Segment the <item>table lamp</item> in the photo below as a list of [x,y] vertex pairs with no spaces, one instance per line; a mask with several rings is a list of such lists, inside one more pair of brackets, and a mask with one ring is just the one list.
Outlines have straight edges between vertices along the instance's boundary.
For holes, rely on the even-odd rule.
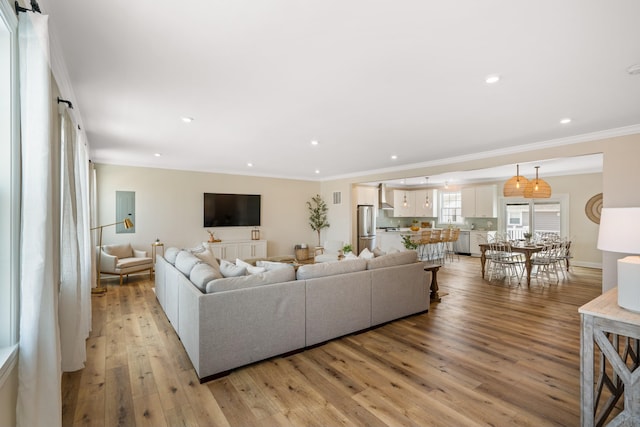
[[[601,212],[600,226],[597,247],[601,250],[629,254],[640,254],[640,208],[636,207],[629,208],[603,208]],[[640,256],[628,256],[617,261],[618,279],[618,306],[636,312],[640,312]]]

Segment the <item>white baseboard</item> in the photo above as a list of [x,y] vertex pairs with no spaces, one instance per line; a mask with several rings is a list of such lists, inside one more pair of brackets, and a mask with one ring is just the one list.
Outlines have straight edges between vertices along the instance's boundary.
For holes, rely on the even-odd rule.
[[574,265],[574,266],[590,268],[598,269],[602,269],[602,263],[587,262],[585,261],[571,260],[569,265]]

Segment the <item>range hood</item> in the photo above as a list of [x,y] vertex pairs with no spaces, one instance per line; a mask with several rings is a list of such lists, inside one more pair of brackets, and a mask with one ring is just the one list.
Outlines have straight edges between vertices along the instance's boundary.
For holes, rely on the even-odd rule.
[[386,188],[385,184],[381,183],[380,185],[379,183],[379,209],[390,210],[395,209],[392,205],[387,202],[386,197]]

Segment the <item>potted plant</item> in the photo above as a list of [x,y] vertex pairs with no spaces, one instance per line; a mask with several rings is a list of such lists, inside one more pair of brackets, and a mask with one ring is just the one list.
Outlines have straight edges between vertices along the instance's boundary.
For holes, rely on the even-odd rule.
[[525,232],[523,235],[525,239],[526,243],[526,244],[530,244],[532,236],[532,233],[528,232]]
[[321,230],[330,226],[327,217],[328,208],[325,202],[319,194],[315,195],[312,199],[306,203],[308,208],[309,214],[309,224],[312,229],[317,232],[318,238],[318,246],[321,246]]
[[343,253],[346,255],[351,252],[353,252],[353,249],[351,244],[345,244],[343,248]]
[[402,241],[405,248],[409,250],[413,250],[417,249],[418,245],[418,243],[417,243],[412,240],[412,236],[408,235],[403,235],[402,237]]

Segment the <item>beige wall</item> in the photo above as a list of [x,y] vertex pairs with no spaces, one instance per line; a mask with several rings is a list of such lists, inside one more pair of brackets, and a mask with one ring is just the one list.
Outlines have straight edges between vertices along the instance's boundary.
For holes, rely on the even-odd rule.
[[553,194],[569,194],[569,228],[568,236],[572,241],[571,251],[574,265],[601,268],[602,264],[601,250],[596,249],[599,225],[588,219],[585,212],[585,205],[590,198],[602,191],[602,173],[545,178],[552,188]]
[[[130,242],[137,248],[151,250],[150,244],[158,238],[165,243],[165,247],[193,247],[208,239],[208,235],[203,225],[203,193],[210,192],[261,194],[262,198],[260,235],[262,239],[268,240],[268,256],[294,254],[294,245],[300,243],[317,244],[317,237],[308,224],[308,213],[306,202],[320,191],[320,184],[316,182],[159,169],[98,164],[97,169],[99,225],[116,222],[115,213],[115,191],[134,191],[136,200],[136,232],[132,234],[115,234],[115,227],[104,228],[103,244]],[[228,227],[224,228],[212,228],[217,238],[224,240],[250,239],[252,227]]]

